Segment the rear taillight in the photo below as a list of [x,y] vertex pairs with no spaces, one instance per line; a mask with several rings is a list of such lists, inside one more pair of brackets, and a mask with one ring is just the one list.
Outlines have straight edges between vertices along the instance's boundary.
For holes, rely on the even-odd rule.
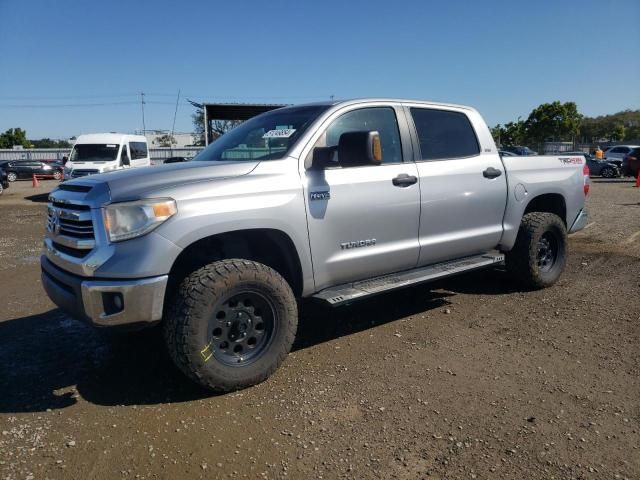
[[588,195],[590,187],[590,173],[588,165],[585,163],[583,166],[583,182],[584,196]]

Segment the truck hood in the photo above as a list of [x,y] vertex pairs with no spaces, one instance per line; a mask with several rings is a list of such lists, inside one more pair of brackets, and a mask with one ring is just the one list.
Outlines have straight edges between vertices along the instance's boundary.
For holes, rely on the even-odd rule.
[[136,200],[165,189],[190,183],[211,181],[241,176],[249,173],[260,163],[245,161],[240,162],[206,161],[190,162],[126,169],[79,178],[65,183],[69,185],[85,185],[93,187],[99,184],[107,184],[109,189],[111,202]]

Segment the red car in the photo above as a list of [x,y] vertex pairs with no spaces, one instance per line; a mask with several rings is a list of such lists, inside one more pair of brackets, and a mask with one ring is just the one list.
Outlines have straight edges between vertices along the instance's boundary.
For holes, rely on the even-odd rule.
[[632,176],[637,178],[640,173],[640,147],[634,147],[629,154],[624,157],[622,164],[622,171],[625,176]]

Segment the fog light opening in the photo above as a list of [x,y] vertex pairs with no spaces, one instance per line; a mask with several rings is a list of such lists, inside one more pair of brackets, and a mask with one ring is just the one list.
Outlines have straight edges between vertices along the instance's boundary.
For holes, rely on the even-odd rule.
[[118,292],[103,292],[102,296],[104,312],[107,315],[113,315],[120,312],[124,310],[124,302],[122,294]]

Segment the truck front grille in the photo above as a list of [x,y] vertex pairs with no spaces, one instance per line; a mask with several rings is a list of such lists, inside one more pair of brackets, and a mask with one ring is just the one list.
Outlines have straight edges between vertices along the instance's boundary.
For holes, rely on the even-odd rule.
[[99,173],[99,170],[95,169],[74,169],[71,174],[72,178],[77,178],[95,174]]
[[89,254],[91,250],[95,247],[95,235],[91,209],[86,206],[66,203],[52,202],[48,208],[47,223],[47,230],[55,248],[62,253],[78,258],[82,258]]

